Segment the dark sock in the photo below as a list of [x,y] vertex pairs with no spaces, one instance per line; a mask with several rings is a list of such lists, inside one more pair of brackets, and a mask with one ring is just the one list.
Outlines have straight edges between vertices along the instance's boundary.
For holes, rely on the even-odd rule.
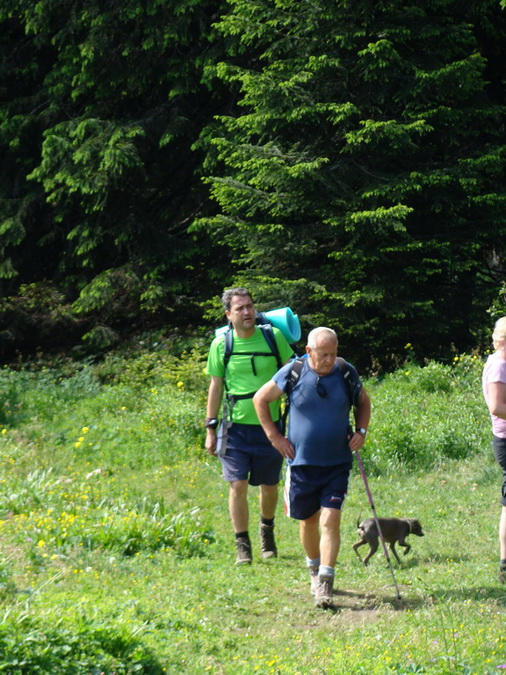
[[236,539],[243,538],[248,539],[249,541],[249,536],[248,531],[243,531],[245,532],[236,533],[235,536]]
[[500,564],[501,567],[504,568],[502,567],[506,568],[506,559],[501,559]]
[[262,524],[270,527],[274,526],[274,518],[270,519],[264,518],[266,517],[261,516],[261,522]]

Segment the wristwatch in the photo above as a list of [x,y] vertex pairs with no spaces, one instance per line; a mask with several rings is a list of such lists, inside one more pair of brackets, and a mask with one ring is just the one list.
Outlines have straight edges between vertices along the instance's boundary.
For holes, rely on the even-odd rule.
[[356,429],[356,432],[360,433],[361,435],[365,437],[367,433],[367,429],[361,427]]
[[206,418],[204,424],[205,428],[207,428],[216,429],[220,421],[216,418]]

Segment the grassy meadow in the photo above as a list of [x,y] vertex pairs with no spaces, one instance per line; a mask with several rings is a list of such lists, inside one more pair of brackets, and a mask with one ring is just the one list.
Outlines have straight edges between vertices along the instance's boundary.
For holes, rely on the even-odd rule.
[[500,474],[490,449],[490,424],[481,393],[481,358],[457,355],[451,365],[409,363],[394,374],[366,382],[374,407],[368,440],[361,453],[379,516],[419,517],[427,534],[424,538],[410,536],[411,552],[392,568],[403,600],[396,601],[394,584],[381,547],[365,569],[352,550],[357,518],[371,515],[360,473],[355,469],[343,516],[342,543],[337,570],[334,611],[314,608],[296,522],[283,517],[281,502],[277,522],[279,558],[263,562],[258,556],[258,502],[255,489],[250,490],[251,530],[255,559],[250,567],[234,567],[235,553],[227,509],[227,487],[222,479],[218,461],[204,453],[202,424],[207,383],[198,349],[176,357],[161,344],[125,355],[111,355],[98,364],[48,358],[0,373],[0,674],[49,673],[53,675],[266,674],[307,675],[346,673],[492,674],[506,668],[505,589],[497,583]]

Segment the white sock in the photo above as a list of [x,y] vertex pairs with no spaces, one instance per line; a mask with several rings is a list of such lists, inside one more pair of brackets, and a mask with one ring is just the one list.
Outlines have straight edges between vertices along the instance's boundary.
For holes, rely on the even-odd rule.
[[335,574],[334,568],[329,566],[321,565],[320,563],[319,570],[319,576],[322,577],[330,577],[334,578]]
[[317,558],[311,559],[306,556],[306,566],[309,568],[319,568],[320,564],[320,556],[316,557]]

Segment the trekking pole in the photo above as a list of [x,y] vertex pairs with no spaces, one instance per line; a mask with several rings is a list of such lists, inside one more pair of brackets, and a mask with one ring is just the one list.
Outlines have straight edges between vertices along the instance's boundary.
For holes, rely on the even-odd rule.
[[377,516],[376,511],[362,461],[358,450],[354,450],[354,451],[365,487],[366,491],[373,514],[377,529],[380,537],[384,552],[390,571],[396,591],[397,596],[397,600],[402,600],[396,580],[395,576],[384,538],[381,529],[378,517]]

